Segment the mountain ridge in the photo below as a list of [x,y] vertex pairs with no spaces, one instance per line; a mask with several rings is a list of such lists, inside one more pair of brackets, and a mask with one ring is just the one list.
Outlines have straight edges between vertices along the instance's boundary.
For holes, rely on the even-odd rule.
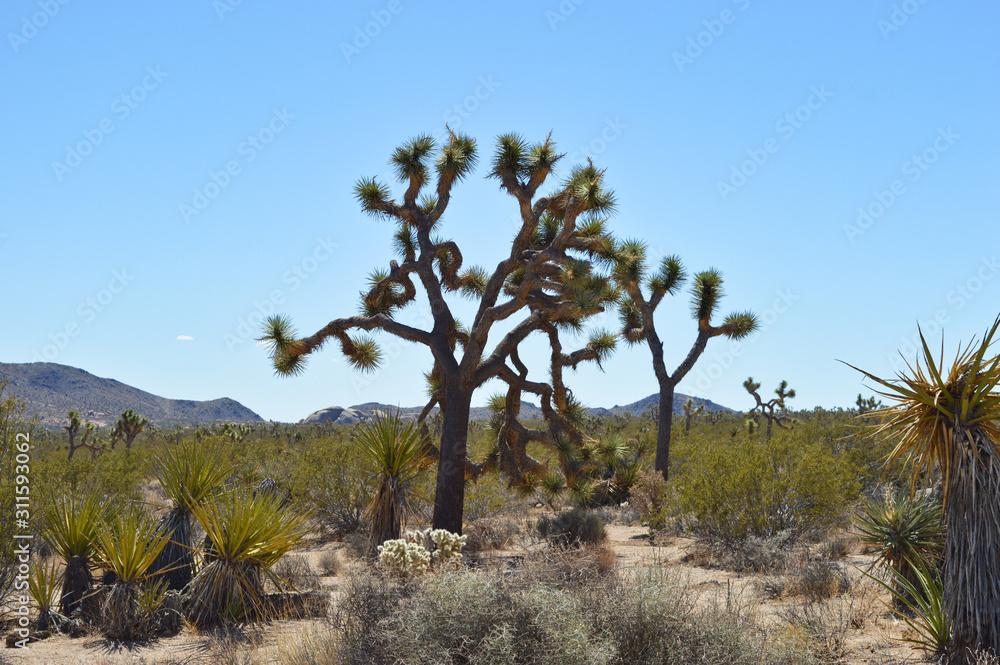
[[[66,414],[71,409],[79,412],[82,418],[102,427],[110,427],[125,409],[130,408],[159,426],[191,426],[223,422],[265,422],[262,417],[238,402],[227,397],[204,401],[165,398],[128,385],[115,379],[98,377],[80,368],[55,363],[37,362],[33,363],[0,363],[0,376],[11,380],[7,390],[26,402],[28,414],[38,414],[44,427],[57,428],[66,423]],[[398,411],[405,420],[414,420],[424,407],[402,407],[376,402],[368,402],[345,408],[337,406],[321,409],[303,418],[299,423],[318,422],[354,423],[370,419],[376,412],[383,413]],[[600,417],[619,415],[640,415],[660,400],[655,393],[632,403],[619,406],[586,408],[589,415]],[[521,418],[525,420],[542,419],[540,406],[522,400]],[[733,411],[726,407],[705,399],[692,397],[696,405],[704,404],[706,411]],[[471,420],[486,420],[492,415],[486,407],[472,407],[470,414]],[[673,414],[681,414],[687,395],[674,394]]]
[[164,398],[128,385],[114,379],[98,377],[82,369],[66,365],[36,362],[32,363],[0,363],[0,376],[10,379],[8,391],[26,402],[28,414],[38,414],[44,427],[59,427],[66,421],[66,414],[71,409],[79,412],[82,419],[103,427],[111,426],[125,409],[129,407],[158,426],[207,424],[217,422],[263,422],[263,418],[240,403],[227,397],[204,401]]

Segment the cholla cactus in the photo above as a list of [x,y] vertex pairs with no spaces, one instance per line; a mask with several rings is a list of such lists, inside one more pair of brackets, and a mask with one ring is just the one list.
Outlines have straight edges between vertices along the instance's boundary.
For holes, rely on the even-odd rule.
[[402,539],[386,540],[382,545],[378,546],[379,561],[395,574],[402,576],[412,574],[422,574],[426,572],[431,562],[431,555],[422,545]]
[[434,543],[436,547],[432,554],[433,558],[440,563],[446,563],[453,562],[458,564],[462,557],[461,551],[466,542],[467,536],[464,535],[460,536],[443,529],[438,529],[433,531],[429,534],[430,538]]
[[438,563],[458,563],[462,557],[461,550],[465,545],[467,537],[458,535],[443,529],[426,529],[422,531],[413,531],[407,532],[406,537],[409,542],[421,546],[431,553],[432,559]]

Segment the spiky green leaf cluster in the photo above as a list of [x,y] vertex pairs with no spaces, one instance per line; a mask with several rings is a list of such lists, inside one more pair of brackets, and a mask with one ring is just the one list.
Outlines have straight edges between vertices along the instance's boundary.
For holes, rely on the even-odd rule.
[[691,305],[693,317],[699,321],[710,321],[717,309],[720,301],[724,294],[722,285],[723,280],[720,272],[713,268],[695,275],[691,293],[692,297]]
[[622,335],[629,346],[639,344],[645,337],[645,331],[642,314],[637,305],[630,299],[625,299],[619,304],[618,313],[622,328]]
[[603,186],[603,172],[596,168],[589,162],[587,166],[580,166],[574,169],[565,183],[564,190],[573,197],[581,211],[597,215],[604,215],[614,213],[616,206],[614,193]]
[[359,179],[355,185],[355,197],[364,212],[379,219],[385,215],[384,209],[391,199],[391,192],[387,186],[378,182],[375,177]]
[[437,160],[436,167],[439,173],[448,180],[461,180],[475,168],[478,159],[475,141],[466,135],[450,133],[449,143],[442,150]]
[[662,258],[658,272],[650,277],[648,285],[653,292],[664,292],[673,296],[686,279],[686,275],[681,260],[676,254]]
[[350,339],[353,346],[354,351],[346,356],[347,361],[353,368],[363,372],[375,372],[381,365],[383,357],[381,349],[376,341],[372,338],[368,336],[359,336]]
[[757,317],[753,312],[747,311],[730,313],[724,320],[723,325],[727,337],[734,340],[743,339],[759,329],[759,322]]
[[419,184],[425,182],[427,173],[426,166],[426,156],[434,149],[434,142],[432,138],[426,135],[421,135],[396,148],[390,160],[397,178],[401,182],[408,182],[415,179]]
[[485,269],[479,266],[472,266],[458,276],[462,281],[462,285],[460,290],[463,295],[469,298],[481,298],[486,290],[490,275]]
[[129,505],[114,511],[106,516],[96,534],[94,542],[96,559],[100,566],[115,573],[119,583],[134,585],[144,580],[156,558],[167,542],[162,526],[156,523],[144,507],[134,504]]

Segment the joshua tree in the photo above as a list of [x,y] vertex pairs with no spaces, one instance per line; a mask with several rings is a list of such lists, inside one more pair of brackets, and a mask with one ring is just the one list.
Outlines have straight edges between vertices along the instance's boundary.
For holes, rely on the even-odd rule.
[[889,465],[903,459],[912,460],[911,493],[921,474],[940,475],[943,481],[943,502],[946,524],[943,579],[944,605],[954,633],[947,657],[952,665],[977,662],[972,650],[1000,652],[1000,441],[1000,394],[996,391],[1000,378],[1000,355],[986,356],[1000,325],[999,317],[978,345],[973,342],[958,352],[949,369],[944,366],[944,346],[936,362],[921,333],[923,358],[908,366],[909,374],[886,380],[859,369],[886,390],[878,393],[896,403],[872,414],[882,419],[876,431],[883,436],[901,437],[889,458]]
[[685,418],[685,431],[689,433],[693,418],[705,412],[705,407],[703,403],[695,406],[693,398],[689,397],[684,403],[682,408]]
[[764,402],[758,392],[761,384],[750,377],[743,383],[744,388],[755,398],[757,405],[747,413],[750,417],[756,418],[758,414],[763,416],[767,422],[766,436],[769,442],[772,435],[772,424],[776,424],[780,429],[788,429],[793,421],[791,417],[782,413],[786,407],[784,401],[795,397],[795,389],[787,390],[787,381],[782,380],[775,392],[777,397]]
[[[606,278],[594,272],[591,261],[609,259],[614,247],[600,215],[613,211],[614,195],[603,184],[603,173],[590,164],[574,168],[567,179],[549,196],[536,196],[560,158],[551,139],[532,145],[513,133],[498,138],[489,174],[516,202],[522,220],[507,255],[490,272],[480,267],[463,267],[463,257],[457,243],[437,236],[455,183],[470,175],[478,159],[476,143],[468,136],[450,133],[446,144],[437,149],[432,139],[423,135],[398,147],[391,158],[398,180],[407,186],[400,202],[393,200],[389,188],[372,177],[359,180],[354,190],[363,211],[376,218],[392,221],[397,227],[393,245],[402,260],[370,274],[368,290],[361,297],[361,316],[335,319],[311,336],[298,338],[287,318],[273,315],[264,325],[264,334],[277,374],[293,375],[303,371],[306,358],[333,337],[352,366],[365,372],[379,367],[382,355],[374,338],[350,334],[352,330],[379,331],[428,347],[435,362],[428,376],[431,398],[422,415],[426,417],[437,404],[443,412],[433,526],[460,534],[462,527],[469,414],[474,390],[493,377],[524,387],[526,372],[514,357],[517,345],[534,331],[550,335],[557,324],[580,328],[583,321],[619,297]],[[433,322],[430,331],[402,323],[396,316],[399,310],[417,299],[416,277],[429,304]],[[471,327],[465,327],[454,318],[448,298],[452,294],[467,296],[479,302]],[[612,336],[598,334],[578,356],[569,355],[572,367],[588,356],[599,360],[615,346]],[[508,330],[490,353],[487,348],[489,334],[497,322]],[[421,196],[429,183],[435,191]]]
[[95,425],[89,421],[84,424],[84,431],[79,444],[74,443],[79,432],[81,424],[79,413],[73,409],[68,412],[69,425],[62,427],[68,432],[69,446],[68,461],[72,459],[76,450],[80,448],[85,447],[91,451],[92,455],[96,455],[102,447],[88,443],[88,439],[98,429]]
[[[655,327],[654,314],[665,295],[676,295],[687,276],[678,256],[669,256],[663,259],[655,273],[649,275],[646,264],[646,245],[639,241],[629,239],[615,248],[613,277],[627,296],[620,305],[619,313],[622,325],[621,335],[630,346],[646,341],[652,355],[654,372],[659,385],[659,415],[655,469],[668,479],[674,392],[677,385],[692,368],[705,349],[709,339],[722,335],[734,340],[741,339],[758,328],[757,316],[749,311],[730,313],[718,327],[711,323],[723,294],[723,279],[719,272],[713,269],[695,274],[691,291],[692,315],[697,322],[698,332],[694,342],[683,361],[669,374],[664,358],[664,346]],[[643,288],[649,291],[648,297]]]
[[134,412],[131,408],[127,408],[121,415],[116,422],[111,433],[111,449],[113,450],[116,444],[119,439],[123,440],[127,449],[130,449],[135,438],[146,429],[149,424],[149,420]]

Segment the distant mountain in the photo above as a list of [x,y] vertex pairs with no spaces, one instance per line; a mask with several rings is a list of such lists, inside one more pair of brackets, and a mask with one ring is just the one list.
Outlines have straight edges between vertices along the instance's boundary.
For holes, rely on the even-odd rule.
[[177,400],[160,397],[111,379],[100,378],[78,368],[53,363],[37,363],[15,364],[0,363],[0,376],[10,379],[9,392],[26,401],[28,414],[37,413],[46,427],[55,427],[65,423],[68,410],[77,410],[83,419],[102,426],[111,426],[125,409],[130,408],[159,426],[206,424],[216,422],[262,422],[260,416],[236,401],[226,398],[204,401]]
[[[369,419],[376,413],[392,413],[398,410],[402,420],[416,420],[423,407],[401,407],[373,402],[347,407],[332,407],[318,411],[301,420],[300,423],[312,423],[333,422],[339,424],[351,424]],[[587,408],[588,415],[603,417],[614,415],[629,415],[638,416],[652,406],[659,405],[659,394],[654,394],[627,405],[608,408]],[[521,419],[526,420],[542,419],[542,413],[539,406],[526,401],[522,401]],[[705,411],[719,411],[732,412],[733,410],[706,399],[692,397],[696,406],[704,403]],[[673,411],[675,415],[682,414],[683,405],[690,396],[674,393]],[[489,410],[483,407],[473,407],[470,413],[471,420],[484,420],[490,417]]]
[[[601,416],[625,414],[634,415],[640,415],[649,408],[659,404],[659,395],[655,393],[647,397],[627,405],[621,406],[615,405],[609,409],[595,408],[590,409],[591,415]],[[683,414],[683,405],[690,397],[696,406],[703,405],[706,411],[716,411],[733,412],[734,410],[703,398],[693,397],[675,392],[673,402],[673,414],[678,415]]]

